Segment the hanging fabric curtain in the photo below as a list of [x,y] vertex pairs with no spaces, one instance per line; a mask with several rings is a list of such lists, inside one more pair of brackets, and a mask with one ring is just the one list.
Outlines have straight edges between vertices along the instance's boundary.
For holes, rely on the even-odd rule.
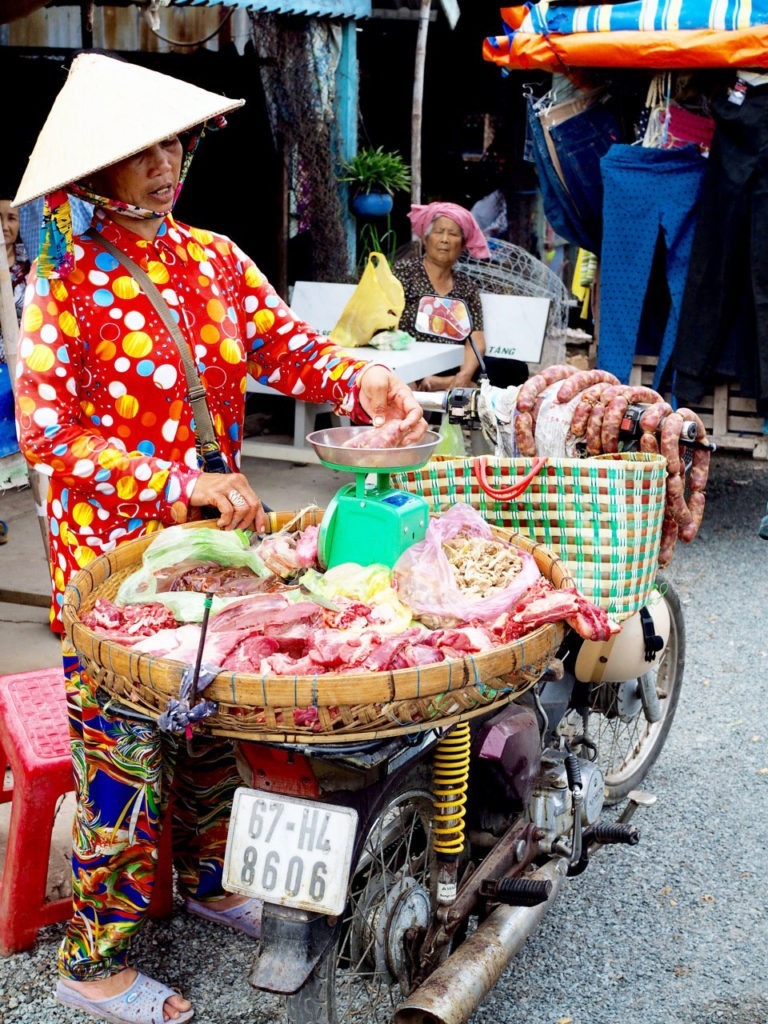
[[504,34],[487,38],[483,45],[483,59],[509,69],[537,69],[562,72],[571,67],[675,68],[768,67],[768,0],[666,0],[637,0],[633,2],[587,6],[567,6],[544,1],[501,9]]

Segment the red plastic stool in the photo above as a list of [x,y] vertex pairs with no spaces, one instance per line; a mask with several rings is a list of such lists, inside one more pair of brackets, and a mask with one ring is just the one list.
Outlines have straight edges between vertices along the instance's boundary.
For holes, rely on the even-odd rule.
[[[74,789],[63,671],[60,667],[15,674],[0,677],[0,768],[5,776],[8,766],[12,773],[12,788],[2,788],[0,802],[12,801],[5,862],[0,883],[0,956],[33,948],[40,927],[66,920],[71,915],[72,897],[46,900],[47,877],[52,834],[57,804],[60,798]],[[170,846],[170,829],[166,829],[160,845],[158,871],[150,911],[154,917],[168,916],[173,907],[172,864]]]

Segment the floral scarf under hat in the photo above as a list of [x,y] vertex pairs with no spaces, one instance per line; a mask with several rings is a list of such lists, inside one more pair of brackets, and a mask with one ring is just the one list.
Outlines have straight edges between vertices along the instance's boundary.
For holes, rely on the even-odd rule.
[[[99,195],[75,182],[66,187],[46,195],[40,237],[40,248],[38,258],[38,275],[47,278],[62,278],[71,273],[75,266],[71,208],[69,200],[69,192],[99,208],[119,213],[124,216],[140,219],[163,218],[168,214],[151,211]],[[207,127],[215,130],[226,126],[226,119],[220,115],[207,124],[182,137],[184,152],[179,180],[173,200],[172,209],[179,195],[198,144]]]

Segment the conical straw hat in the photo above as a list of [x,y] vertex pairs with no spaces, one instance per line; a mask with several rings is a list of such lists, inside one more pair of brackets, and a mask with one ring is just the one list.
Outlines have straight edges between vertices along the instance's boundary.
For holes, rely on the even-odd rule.
[[100,54],[90,53],[77,56],[38,137],[14,201],[18,205],[61,188],[113,163],[135,154],[161,140],[170,137],[244,104],[244,99],[230,99],[164,74]]

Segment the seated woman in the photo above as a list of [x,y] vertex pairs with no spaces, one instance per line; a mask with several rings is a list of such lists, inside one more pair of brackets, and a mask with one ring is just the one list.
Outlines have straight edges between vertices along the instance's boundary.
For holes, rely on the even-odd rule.
[[[462,321],[471,332],[466,339],[462,365],[455,373],[428,376],[419,382],[418,390],[433,391],[472,386],[480,373],[482,360],[491,383],[500,387],[518,385],[528,378],[528,366],[519,360],[485,358],[482,305],[479,290],[468,276],[453,268],[464,248],[475,258],[487,258],[490,254],[486,240],[473,215],[463,207],[449,202],[433,202],[426,205],[414,205],[408,215],[416,235],[422,240],[424,251],[420,257],[398,260],[392,270],[404,286],[405,306],[399,326],[418,340],[455,344],[462,336]],[[449,316],[433,316],[437,307]],[[451,308],[456,312],[454,327],[450,322]]]

